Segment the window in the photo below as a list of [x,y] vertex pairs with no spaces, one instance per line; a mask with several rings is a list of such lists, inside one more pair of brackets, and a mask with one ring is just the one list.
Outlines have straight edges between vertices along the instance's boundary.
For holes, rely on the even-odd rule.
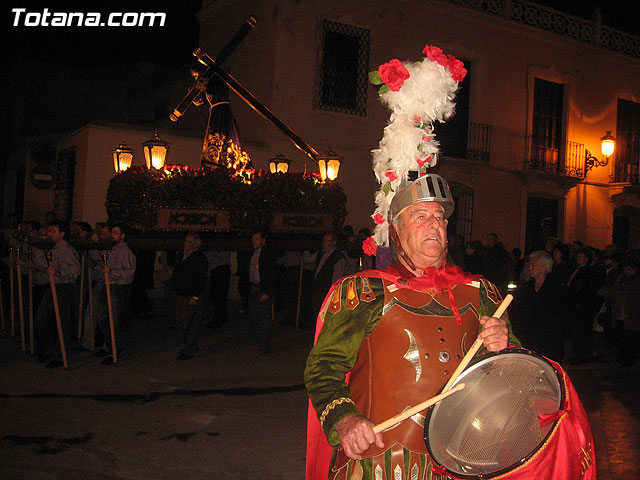
[[67,221],[71,221],[72,217],[76,158],[76,149],[73,147],[62,151],[58,154],[56,162],[55,173],[54,211],[58,214],[58,217]]
[[563,85],[540,79],[535,79],[532,134],[530,141],[530,153],[527,167],[532,169],[555,172],[562,172],[564,164],[563,133]]
[[526,231],[525,236],[525,252],[530,252],[536,250],[544,249],[545,240],[549,237],[558,237],[558,219],[559,201],[555,199],[529,196],[527,204]]
[[[459,158],[472,158],[477,159],[475,152],[477,145],[469,145],[473,148],[468,149],[469,118],[469,106],[471,75],[470,61],[462,60],[467,70],[467,74],[462,82],[459,83],[455,99],[455,114],[445,123],[434,123],[434,129],[436,138],[440,143],[440,151],[442,155]],[[485,150],[489,150],[487,144]]]
[[365,116],[367,99],[369,60],[369,30],[324,20],[322,26],[322,42],[318,108],[326,110]]
[[456,208],[454,212],[448,220],[448,231],[462,236],[466,242],[471,240],[472,230],[473,209],[474,197],[474,190],[463,184],[456,182],[450,182],[449,184]]
[[627,182],[640,183],[640,178],[639,172],[640,164],[640,103],[633,102],[619,99],[618,104],[616,142],[614,172],[614,181],[619,182]]

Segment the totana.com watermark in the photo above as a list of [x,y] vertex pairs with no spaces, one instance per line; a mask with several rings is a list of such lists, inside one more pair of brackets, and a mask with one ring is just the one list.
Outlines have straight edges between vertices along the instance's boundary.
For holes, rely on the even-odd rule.
[[28,11],[24,8],[12,8],[13,18],[13,26],[36,27],[130,27],[142,27],[165,26],[166,13],[160,12],[113,12],[106,14],[99,12],[52,12],[45,8],[41,11]]

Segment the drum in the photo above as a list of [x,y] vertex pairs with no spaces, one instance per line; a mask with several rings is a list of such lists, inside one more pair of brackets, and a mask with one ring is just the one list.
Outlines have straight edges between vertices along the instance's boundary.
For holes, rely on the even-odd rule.
[[465,383],[464,389],[444,399],[429,410],[425,424],[425,442],[430,454],[448,473],[460,478],[491,478],[513,470],[525,462],[540,449],[550,435],[557,421],[553,416],[564,403],[564,384],[558,370],[546,359],[530,351],[517,349],[510,349],[494,354],[488,354],[471,364],[456,380],[453,385]]

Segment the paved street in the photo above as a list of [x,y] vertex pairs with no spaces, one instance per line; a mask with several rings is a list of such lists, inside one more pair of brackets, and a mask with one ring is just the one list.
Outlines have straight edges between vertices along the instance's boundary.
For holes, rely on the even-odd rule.
[[[177,362],[177,330],[169,328],[172,320],[159,308],[155,316],[138,320],[129,332],[118,367],[105,366],[89,352],[70,351],[69,369],[48,370],[31,356],[20,352],[20,345],[7,335],[0,336],[0,478],[10,480],[87,479],[283,479],[302,480],[304,476],[306,397],[302,384],[303,364],[312,341],[312,333],[277,324],[274,353],[263,357],[249,347],[247,317],[236,314],[223,329],[205,329],[199,355],[191,360]],[[600,362],[567,369],[590,416],[595,439],[599,480],[640,479],[640,390],[637,383],[638,369],[622,369],[612,362],[612,353],[602,348]]]

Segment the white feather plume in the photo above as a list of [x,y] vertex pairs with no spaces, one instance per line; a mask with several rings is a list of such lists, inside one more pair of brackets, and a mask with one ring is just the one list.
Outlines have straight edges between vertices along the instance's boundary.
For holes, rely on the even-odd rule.
[[421,62],[402,62],[409,74],[397,91],[389,89],[380,94],[381,101],[392,111],[378,148],[372,151],[374,172],[381,186],[375,196],[376,208],[372,216],[376,224],[373,236],[376,245],[388,246],[388,211],[394,195],[403,181],[407,179],[409,171],[414,170],[425,172],[427,168],[435,166],[438,158],[439,145],[433,132],[433,121],[445,122],[453,115],[455,108],[454,98],[458,84],[447,67],[425,57]]

